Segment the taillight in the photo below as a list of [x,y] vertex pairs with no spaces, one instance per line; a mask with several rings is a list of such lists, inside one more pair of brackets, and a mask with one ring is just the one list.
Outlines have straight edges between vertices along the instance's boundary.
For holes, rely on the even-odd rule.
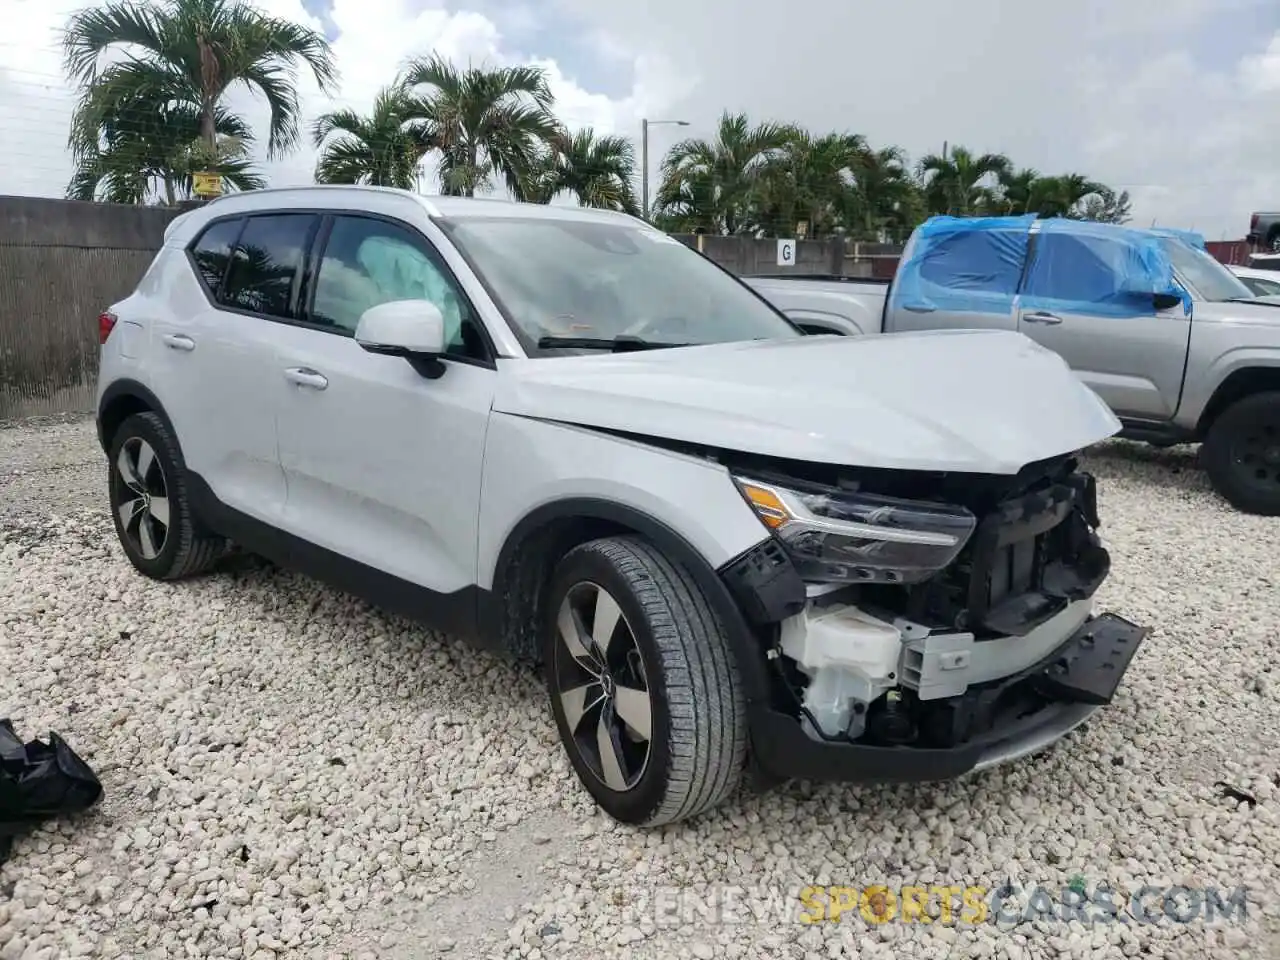
[[100,345],[105,344],[117,321],[117,317],[112,311],[104,311],[98,316],[99,336]]
[[1257,232],[1260,216],[1256,213],[1251,216],[1250,227],[1250,232],[1253,233]]

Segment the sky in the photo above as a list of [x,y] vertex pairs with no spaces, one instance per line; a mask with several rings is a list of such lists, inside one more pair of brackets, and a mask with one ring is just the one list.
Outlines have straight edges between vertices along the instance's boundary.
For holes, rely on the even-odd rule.
[[[565,124],[639,137],[641,119],[687,121],[688,128],[658,125],[650,130],[651,179],[663,152],[682,136],[710,136],[722,111],[746,112],[752,120],[798,122],[816,131],[857,132],[876,145],[898,144],[914,158],[949,145],[1009,155],[1017,165],[1052,173],[1080,172],[1131,193],[1135,223],[1198,229],[1210,239],[1240,238],[1254,209],[1280,209],[1280,6],[1272,0],[1165,0],[1159,7],[1134,0],[966,0],[906,0],[877,4],[832,0],[795,0],[784,6],[759,0],[651,0],[643,4],[570,0],[256,0],[265,12],[309,23],[331,39],[342,80],[334,98],[324,97],[307,76],[299,83],[306,121],[338,105],[363,110],[409,56],[438,52],[464,65],[535,63],[546,68]],[[62,76],[58,41],[66,16],[86,0],[0,0],[0,128],[7,134],[0,158],[0,194],[62,196],[72,171],[64,144],[75,95]],[[263,164],[272,185],[310,183],[317,154],[306,146],[287,158]],[[263,125],[267,109],[254,96],[238,91],[229,104]]]

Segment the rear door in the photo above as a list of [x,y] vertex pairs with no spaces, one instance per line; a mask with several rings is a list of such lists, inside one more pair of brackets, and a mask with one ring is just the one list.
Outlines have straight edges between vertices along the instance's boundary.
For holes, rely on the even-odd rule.
[[285,487],[277,451],[274,337],[279,319],[290,314],[308,234],[319,219],[309,215],[261,215],[229,217],[211,222],[186,251],[192,271],[175,277],[168,298],[171,307],[155,325],[156,389],[176,430],[188,469],[225,505],[264,522],[276,524],[284,503]]
[[1026,230],[986,230],[962,229],[951,234],[925,240],[913,237],[888,295],[884,326],[885,333],[945,329],[1017,329],[1014,302],[1023,268]]
[[1061,355],[1077,375],[1122,418],[1162,421],[1171,419],[1178,409],[1192,321],[1181,305],[1157,312],[1151,300],[1125,294],[1125,264],[1131,252],[1124,240],[1104,236],[1044,231],[1033,234],[1027,274],[1018,298],[1018,331]]

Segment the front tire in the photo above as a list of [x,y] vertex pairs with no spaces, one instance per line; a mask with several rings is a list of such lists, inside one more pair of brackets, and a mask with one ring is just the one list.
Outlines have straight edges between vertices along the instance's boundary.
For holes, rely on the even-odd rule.
[[1215,490],[1237,509],[1247,513],[1272,516],[1280,515],[1280,392],[1265,392],[1247,396],[1229,406],[1213,423],[1204,442],[1202,453],[1207,473]]
[[200,533],[189,499],[185,470],[179,447],[163,418],[153,412],[130,415],[118,428],[109,446],[109,501],[117,535],[131,564],[141,573],[155,580],[175,580],[207,571],[225,551],[225,540]]
[[745,763],[747,736],[745,704],[738,672],[723,628],[693,577],[646,541],[632,536],[595,540],[571,550],[556,568],[550,588],[544,632],[548,692],[562,743],[581,783],[605,812],[620,822],[654,827],[690,818],[720,803],[737,790]]

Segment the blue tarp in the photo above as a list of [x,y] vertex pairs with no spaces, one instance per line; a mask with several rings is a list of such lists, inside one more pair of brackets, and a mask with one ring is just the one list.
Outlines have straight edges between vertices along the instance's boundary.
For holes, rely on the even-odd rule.
[[[1030,215],[1021,217],[932,218],[919,228],[895,279],[889,305],[892,310],[997,313],[1012,312],[1014,308],[1120,316],[1151,315],[1153,292],[1178,294],[1190,310],[1189,297],[1175,284],[1172,265],[1156,232],[1061,218],[1040,219]],[[1033,249],[1030,242],[1033,229],[1037,238]]]
[[894,280],[889,307],[918,312],[944,311],[993,313],[1012,310],[1027,253],[1030,226],[1037,220],[1035,214],[1022,217],[933,217],[920,226]]
[[1023,309],[1074,312],[1121,317],[1153,314],[1153,292],[1183,294],[1175,284],[1172,264],[1155,233],[1099,223],[1055,218],[1041,221],[1032,261],[1028,266],[1019,301]]
[[1192,247],[1207,252],[1207,245],[1203,235],[1195,231],[1172,228],[1151,228],[1151,232],[1159,236],[1169,237],[1180,240]]

